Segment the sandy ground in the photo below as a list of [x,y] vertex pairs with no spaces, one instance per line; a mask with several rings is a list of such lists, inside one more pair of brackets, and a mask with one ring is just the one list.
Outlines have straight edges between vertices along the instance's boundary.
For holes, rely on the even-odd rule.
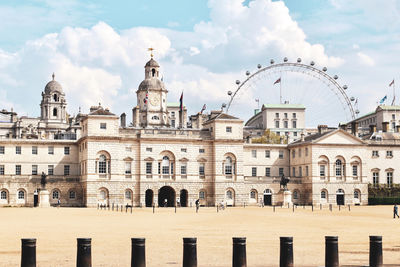
[[247,237],[247,266],[279,266],[279,236],[294,236],[294,266],[324,266],[324,235],[339,235],[339,260],[342,265],[368,265],[369,235],[382,235],[384,263],[400,265],[400,219],[392,219],[392,206],[371,206],[367,207],[351,207],[351,212],[347,208],[340,211],[335,207],[332,213],[326,207],[322,210],[316,209],[312,212],[310,207],[296,209],[276,208],[276,212],[270,207],[229,208],[218,213],[215,208],[201,208],[197,215],[194,208],[178,208],[176,215],[173,208],[157,208],[154,215],[151,208],[133,208],[133,214],[84,208],[0,208],[0,266],[19,266],[20,262],[21,238],[37,237],[37,266],[75,266],[76,258],[76,237],[92,237],[92,266],[130,266],[130,237],[145,237],[147,266],[182,266],[182,237],[197,237],[198,266],[231,266],[232,258],[232,237]]

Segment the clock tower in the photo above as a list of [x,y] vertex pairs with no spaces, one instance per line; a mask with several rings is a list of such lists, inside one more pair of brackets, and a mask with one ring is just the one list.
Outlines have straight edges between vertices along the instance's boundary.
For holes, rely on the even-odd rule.
[[145,67],[145,79],[141,82],[137,91],[136,90],[137,98],[137,102],[139,122],[139,127],[168,127],[169,125],[167,110],[167,101],[166,99],[168,91],[165,89],[165,85],[159,78],[159,64],[152,58],[146,63]]

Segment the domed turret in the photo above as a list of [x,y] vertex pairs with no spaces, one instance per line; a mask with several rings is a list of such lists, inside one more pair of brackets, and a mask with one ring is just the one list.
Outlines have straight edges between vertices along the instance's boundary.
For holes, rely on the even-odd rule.
[[146,63],[145,68],[148,67],[160,67],[157,61],[156,61],[152,58]]
[[41,120],[55,122],[67,123],[66,112],[66,106],[65,95],[63,91],[62,86],[54,79],[55,77],[54,72],[52,75],[52,81],[48,82],[45,87],[44,91],[42,94],[42,100],[40,105],[41,107]]
[[47,83],[44,90],[45,94],[50,94],[54,92],[63,93],[63,91],[62,87],[58,82],[54,80],[55,76],[53,72],[52,76],[53,80]]

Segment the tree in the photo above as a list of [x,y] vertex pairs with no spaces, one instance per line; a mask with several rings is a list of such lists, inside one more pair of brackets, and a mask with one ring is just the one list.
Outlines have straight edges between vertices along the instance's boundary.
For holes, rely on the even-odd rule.
[[261,137],[253,138],[252,139],[252,143],[263,144],[281,144],[281,138],[283,138],[283,143],[286,144],[287,144],[287,139],[284,137],[280,136],[273,132],[271,132],[268,128],[263,134]]

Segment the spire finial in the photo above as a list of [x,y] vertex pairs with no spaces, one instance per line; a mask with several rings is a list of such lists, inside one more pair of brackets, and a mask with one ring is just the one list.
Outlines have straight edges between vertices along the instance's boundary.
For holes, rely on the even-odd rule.
[[81,113],[81,107],[79,105],[79,113]]
[[52,78],[54,82],[55,76],[55,75],[53,71]]
[[153,57],[153,52],[155,49],[151,47],[147,49],[149,50],[147,51],[150,51],[150,55],[152,59]]

